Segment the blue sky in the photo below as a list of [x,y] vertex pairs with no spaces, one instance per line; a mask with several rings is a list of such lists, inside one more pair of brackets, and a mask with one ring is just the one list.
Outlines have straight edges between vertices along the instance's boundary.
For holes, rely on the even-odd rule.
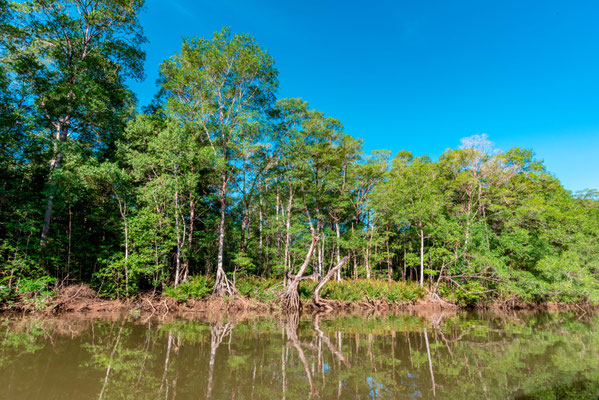
[[150,42],[147,46],[146,81],[131,84],[142,105],[147,104],[156,91],[155,82],[160,62],[180,49],[182,37],[195,36],[209,37],[224,26],[230,26],[233,32],[250,33],[276,59],[280,83],[279,97],[302,97],[314,108],[340,120],[348,134],[364,139],[365,150],[388,149],[394,152],[404,149],[436,158],[446,149],[459,147],[460,138],[485,133],[502,151],[514,146],[532,148],[568,189],[599,188],[599,22],[599,2],[593,0],[559,1],[488,1],[484,0],[424,1],[301,1],[252,0],[240,1],[148,0],[141,21]]

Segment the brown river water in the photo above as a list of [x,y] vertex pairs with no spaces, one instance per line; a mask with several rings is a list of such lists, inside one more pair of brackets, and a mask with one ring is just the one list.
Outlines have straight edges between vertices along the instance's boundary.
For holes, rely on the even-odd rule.
[[345,399],[599,399],[599,315],[587,313],[541,313],[511,312],[506,314],[459,312],[450,314],[322,315],[307,315],[282,318],[272,316],[232,317],[209,321],[189,316],[104,315],[99,317],[71,315],[51,317],[0,315],[0,399]]

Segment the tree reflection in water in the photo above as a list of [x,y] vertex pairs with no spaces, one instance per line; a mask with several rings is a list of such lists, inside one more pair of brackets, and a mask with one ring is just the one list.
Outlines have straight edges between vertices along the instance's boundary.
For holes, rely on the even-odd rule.
[[552,399],[597,398],[599,391],[599,317],[590,315],[581,317],[572,313],[540,313],[488,314],[459,313],[452,315],[421,316],[405,314],[376,316],[286,315],[282,318],[223,319],[215,322],[176,319],[143,321],[133,318],[78,319],[73,317],[50,319],[8,317],[0,321],[0,383],[7,399],[60,398],[136,399],[143,398],[177,399],[380,399],[402,398],[471,399]]

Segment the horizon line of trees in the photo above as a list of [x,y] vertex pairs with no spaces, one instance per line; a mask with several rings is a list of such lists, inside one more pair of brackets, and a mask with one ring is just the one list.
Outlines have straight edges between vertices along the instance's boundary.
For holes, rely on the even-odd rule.
[[463,139],[459,150],[448,150],[436,160],[402,151],[395,155],[385,150],[365,154],[361,141],[345,133],[341,122],[309,107],[301,98],[277,99],[278,75],[274,59],[249,34],[232,34],[227,27],[210,38],[185,38],[181,51],[161,63],[158,93],[152,105],[141,114],[135,111],[135,97],[126,84],[126,79],[142,79],[145,39],[137,17],[144,4],[142,0],[33,0],[15,3],[0,0],[0,183],[0,285],[12,287],[22,280],[44,277],[92,283],[104,293],[121,296],[178,285],[197,273],[215,276],[214,294],[234,295],[236,276],[250,275],[289,279],[314,242],[308,273],[320,278],[347,256],[348,263],[334,277],[416,281],[435,296],[456,293],[466,302],[491,297],[507,301],[599,301],[599,192],[592,190],[571,194],[528,149],[494,150],[485,134]]

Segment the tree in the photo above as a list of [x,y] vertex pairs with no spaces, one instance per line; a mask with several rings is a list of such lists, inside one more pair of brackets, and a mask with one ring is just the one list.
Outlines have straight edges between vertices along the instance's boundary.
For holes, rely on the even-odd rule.
[[411,154],[402,152],[395,158],[393,166],[387,175],[387,179],[377,187],[373,196],[373,206],[378,214],[394,221],[397,226],[406,225],[415,229],[419,238],[420,258],[420,286],[424,285],[424,247],[428,232],[432,227],[433,222],[443,203],[442,198],[435,181],[436,177],[435,165],[426,157],[412,158]]
[[[288,249],[291,212],[293,197],[301,201],[300,211],[305,215],[308,226],[312,235],[320,235],[322,244],[316,249],[317,259],[317,274],[322,275],[324,271],[325,245],[326,239],[324,232],[328,224],[329,211],[334,203],[343,200],[335,197],[335,185],[343,186],[343,176],[346,170],[344,139],[340,122],[333,118],[327,117],[321,112],[309,109],[308,103],[298,99],[283,99],[276,104],[280,125],[276,152],[279,156],[279,164],[282,169],[283,183],[287,188],[289,199],[286,229],[286,250]],[[343,192],[345,188],[339,190]]]
[[233,34],[226,28],[215,34],[211,40],[197,38],[185,40],[181,52],[168,60],[161,66],[162,88],[168,99],[167,108],[182,123],[196,130],[199,140],[203,140],[212,151],[216,164],[216,169],[219,179],[218,185],[220,212],[218,235],[217,275],[214,290],[214,295],[232,295],[236,293],[235,285],[226,277],[224,265],[225,229],[229,195],[229,184],[235,179],[236,169],[240,161],[240,148],[242,143],[259,141],[264,131],[260,128],[265,122],[278,85],[277,74],[272,57],[256,43],[254,38],[248,35]]
[[[204,199],[202,190],[210,176],[211,165],[214,161],[207,148],[197,141],[192,132],[173,119],[156,116],[142,115],[128,125],[123,140],[120,144],[120,152],[131,178],[136,184],[136,200],[137,212],[145,209],[145,213],[139,213],[133,217],[155,214],[161,229],[172,231],[171,238],[175,243],[174,258],[174,272],[168,274],[172,279],[175,287],[186,279],[189,272],[190,253],[194,242],[194,229]],[[125,217],[118,193],[114,192],[124,224],[125,232],[125,262],[127,257],[128,239]],[[131,237],[132,245],[139,241],[135,237]],[[140,244],[135,246],[140,251]]]
[[134,97],[125,85],[125,78],[141,79],[144,55],[139,46],[145,41],[137,16],[144,0],[102,0],[98,1],[76,0],[59,1],[53,0],[32,0],[13,4],[14,18],[7,24],[3,25],[3,53],[12,78],[27,91],[28,110],[38,121],[40,134],[48,138],[50,153],[48,173],[48,192],[40,243],[43,248],[47,243],[57,187],[53,174],[62,167],[65,144],[70,140],[82,146],[90,146],[101,153],[121,131]]

